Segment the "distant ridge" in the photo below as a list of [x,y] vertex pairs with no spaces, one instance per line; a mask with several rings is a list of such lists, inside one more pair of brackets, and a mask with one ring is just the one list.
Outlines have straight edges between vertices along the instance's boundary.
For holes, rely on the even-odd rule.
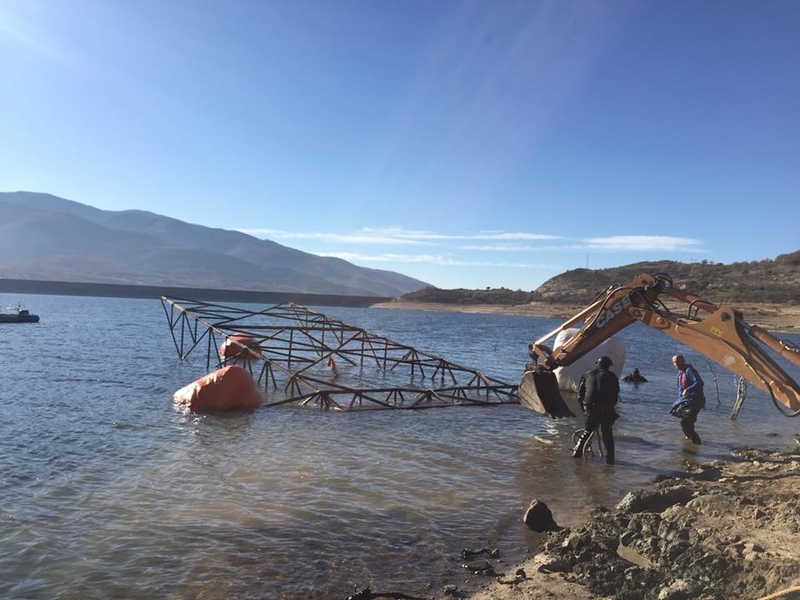
[[641,262],[614,268],[594,270],[578,269],[568,271],[547,281],[536,290],[541,300],[549,302],[573,302],[583,303],[591,300],[612,283],[628,283],[638,272],[665,273],[671,277],[675,286],[688,291],[710,301],[721,304],[761,302],[775,304],[792,304],[800,300],[800,250],[771,259],[749,262],[737,262],[729,264],[704,262],[688,263],[666,261]]
[[472,290],[465,289],[447,290],[430,287],[405,294],[402,299],[411,301],[461,305],[490,304],[509,306],[538,302],[579,306],[588,304],[600,293],[615,283],[626,284],[638,273],[665,273],[671,277],[674,285],[718,304],[759,303],[795,305],[800,301],[800,250],[774,258],[751,262],[737,262],[728,265],[708,262],[686,263],[666,261],[641,262],[613,268],[595,270],[585,269],[570,270],[548,280],[534,291],[511,290],[507,289]]
[[426,286],[425,282],[394,272],[360,267],[338,258],[320,257],[239,232],[201,226],[140,210],[106,211],[49,194],[29,192],[0,192],[0,278],[31,280],[142,286],[160,286],[346,296],[396,297]]

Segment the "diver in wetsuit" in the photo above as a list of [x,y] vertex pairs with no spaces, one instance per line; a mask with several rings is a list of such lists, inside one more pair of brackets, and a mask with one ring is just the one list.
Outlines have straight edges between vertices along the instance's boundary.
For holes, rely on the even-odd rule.
[[573,457],[578,458],[582,456],[587,442],[594,431],[600,426],[604,446],[606,451],[606,464],[614,464],[615,458],[615,451],[612,427],[614,422],[619,417],[615,409],[619,396],[619,381],[615,373],[609,370],[613,362],[606,356],[601,356],[597,361],[597,366],[582,376],[580,383],[578,395],[581,407],[586,414],[585,431],[579,440],[573,451]]
[[645,377],[641,375],[638,368],[635,368],[633,372],[628,374],[623,377],[623,380],[629,383],[641,383],[649,381]]

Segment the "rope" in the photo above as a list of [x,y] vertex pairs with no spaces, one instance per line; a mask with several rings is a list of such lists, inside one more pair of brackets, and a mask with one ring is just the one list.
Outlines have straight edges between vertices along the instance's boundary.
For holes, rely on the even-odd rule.
[[721,405],[720,396],[718,383],[718,379],[716,374],[712,367],[711,361],[707,361],[707,369],[711,372],[717,399],[717,405]]
[[738,376],[735,379],[737,392],[732,414],[730,419],[734,421],[737,417],[739,412],[742,407],[746,397],[748,385],[747,380]]

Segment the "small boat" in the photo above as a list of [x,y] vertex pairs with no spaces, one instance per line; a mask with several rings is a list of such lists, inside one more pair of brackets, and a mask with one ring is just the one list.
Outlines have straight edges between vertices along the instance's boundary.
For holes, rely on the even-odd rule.
[[0,323],[34,323],[39,322],[40,318],[37,314],[31,314],[28,310],[21,307],[21,302],[15,307],[8,307],[5,312],[0,313]]

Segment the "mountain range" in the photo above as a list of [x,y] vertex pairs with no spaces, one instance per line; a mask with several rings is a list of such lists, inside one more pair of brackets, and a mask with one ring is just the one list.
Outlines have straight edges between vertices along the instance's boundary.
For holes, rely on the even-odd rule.
[[395,272],[360,267],[338,258],[321,257],[235,231],[207,227],[140,210],[108,211],[48,194],[21,191],[0,193],[0,277],[10,279],[65,281],[70,282],[183,287],[357,296],[395,297],[426,287],[426,283]]

